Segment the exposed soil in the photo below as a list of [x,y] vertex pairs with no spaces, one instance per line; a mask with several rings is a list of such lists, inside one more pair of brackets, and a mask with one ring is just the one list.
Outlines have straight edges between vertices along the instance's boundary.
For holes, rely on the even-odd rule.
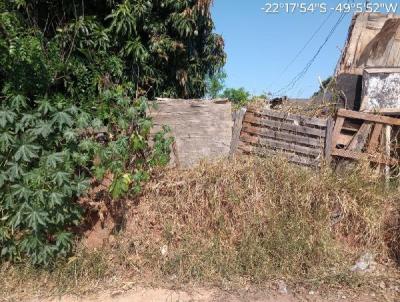
[[271,302],[295,302],[299,301],[326,302],[343,301],[362,302],[385,301],[391,301],[395,302],[399,301],[393,296],[388,294],[382,293],[378,295],[373,293],[360,295],[341,292],[339,291],[329,294],[323,294],[311,292],[302,294],[281,294],[271,291],[247,291],[231,293],[216,289],[193,289],[189,291],[164,289],[160,288],[145,288],[139,287],[125,292],[121,291],[107,292],[85,297],[79,297],[67,296],[43,300],[44,299],[33,299],[28,302],[37,302],[41,301],[52,302],[89,302],[93,301],[112,302],[128,302],[135,301],[152,302],[179,301],[183,302],[190,301],[197,301],[240,302],[244,301]]

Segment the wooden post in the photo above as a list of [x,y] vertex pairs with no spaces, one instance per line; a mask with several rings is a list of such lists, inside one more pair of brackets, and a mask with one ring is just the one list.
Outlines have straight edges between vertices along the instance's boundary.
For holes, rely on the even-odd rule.
[[229,156],[230,158],[233,156],[237,149],[240,141],[240,136],[242,128],[243,120],[246,113],[247,109],[243,107],[235,113],[235,119],[232,134],[232,139],[231,143]]
[[[384,138],[385,144],[385,149],[384,151],[387,156],[390,157],[391,149],[391,140],[392,126],[386,125],[385,128],[385,136],[384,134],[385,140]],[[390,167],[389,165],[385,165],[385,174],[386,182],[388,183],[390,179]]]
[[326,129],[325,146],[325,160],[326,164],[330,165],[332,160],[332,138],[333,140],[332,134],[333,136],[334,122],[333,120],[330,116],[327,121]]
[[381,137],[383,125],[376,123],[374,127],[368,148],[368,153],[373,154],[371,153],[377,152],[377,150],[379,143],[379,138]]
[[347,147],[346,150],[361,152],[365,145],[369,136],[370,132],[371,132],[372,124],[371,122],[365,121],[361,126],[359,130],[353,138]]

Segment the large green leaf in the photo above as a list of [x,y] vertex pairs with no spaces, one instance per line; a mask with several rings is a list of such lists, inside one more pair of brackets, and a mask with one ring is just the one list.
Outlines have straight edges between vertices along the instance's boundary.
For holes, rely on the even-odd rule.
[[61,206],[63,202],[64,195],[62,193],[56,192],[52,192],[50,195],[50,203],[52,207],[57,206]]
[[33,159],[38,157],[39,152],[38,152],[41,148],[37,146],[28,144],[25,144],[20,146],[14,155],[14,160],[18,162],[18,161],[22,160],[26,162],[30,162]]
[[5,152],[10,150],[15,141],[14,137],[11,132],[4,132],[0,133],[0,151]]
[[46,227],[46,223],[48,219],[48,215],[45,211],[39,210],[32,208],[28,208],[27,215],[26,213],[26,217],[28,224],[28,226],[34,230],[36,233],[39,229],[39,227]]
[[20,95],[16,95],[11,98],[11,102],[12,106],[13,109],[19,112],[26,108],[27,106],[27,99],[25,96],[18,94]]
[[45,115],[50,112],[54,112],[55,108],[53,107],[48,99],[44,99],[38,102],[39,105],[38,110],[38,111],[44,115]]
[[58,164],[62,163],[64,160],[64,153],[62,152],[56,152],[47,156],[46,161],[46,166],[50,168],[56,168]]
[[11,186],[13,190],[13,194],[12,195],[17,198],[20,199],[27,201],[29,201],[32,195],[33,195],[33,191],[31,189],[24,185],[20,184],[15,184]]
[[8,164],[9,167],[6,172],[10,181],[13,181],[21,177],[23,177],[22,176],[24,172],[22,165],[21,165],[17,163],[13,162]]
[[54,114],[52,119],[52,123],[57,125],[59,129],[63,129],[64,126],[69,126],[70,128],[73,124],[73,121],[71,115],[65,112],[61,111]]
[[37,122],[35,127],[34,128],[30,130],[34,135],[39,136],[43,136],[41,137],[46,138],[53,132],[53,128],[51,123],[43,120],[41,120]]
[[7,124],[8,123],[13,123],[17,116],[17,114],[12,111],[8,110],[0,110],[0,127],[4,128]]
[[37,116],[35,114],[27,113],[25,114],[23,114],[21,119],[20,122],[21,126],[22,124],[21,130],[27,129],[26,128],[26,127],[35,125],[36,119],[37,121]]
[[65,183],[69,182],[70,178],[70,174],[66,172],[58,171],[54,174],[53,175],[53,181],[56,185],[60,187]]

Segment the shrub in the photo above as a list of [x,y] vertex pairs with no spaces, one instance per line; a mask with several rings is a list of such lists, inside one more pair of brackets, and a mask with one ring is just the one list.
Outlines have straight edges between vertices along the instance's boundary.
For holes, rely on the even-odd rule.
[[27,257],[35,264],[45,265],[71,252],[73,240],[72,228],[81,222],[82,210],[76,205],[76,199],[86,191],[89,179],[96,177],[101,180],[105,175],[113,175],[109,193],[116,199],[124,195],[137,194],[148,177],[151,167],[168,162],[171,139],[165,138],[166,129],[155,136],[154,149],[149,148],[150,119],[146,116],[148,95],[164,94],[172,96],[201,96],[205,89],[204,79],[218,70],[224,61],[223,40],[212,33],[213,25],[209,12],[210,1],[191,3],[184,1],[97,1],[95,6],[92,1],[8,1],[0,0],[0,167],[0,259],[15,261]]

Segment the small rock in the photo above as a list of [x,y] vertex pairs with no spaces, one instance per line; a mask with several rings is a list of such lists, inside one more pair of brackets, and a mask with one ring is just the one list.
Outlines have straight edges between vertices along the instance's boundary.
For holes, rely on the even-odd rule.
[[127,291],[133,288],[134,287],[134,283],[132,282],[128,282],[126,283],[122,286],[122,290]]
[[381,281],[379,285],[379,286],[381,289],[385,289],[386,287],[386,285],[384,281]]
[[111,297],[113,298],[122,294],[123,294],[123,291],[119,290],[120,291],[115,291],[111,293]]
[[169,246],[165,245],[161,247],[160,250],[162,256],[165,257],[168,255],[168,247]]
[[342,299],[346,299],[347,297],[343,295],[344,296],[341,296]]
[[375,267],[375,264],[374,257],[371,253],[367,252],[368,253],[363,254],[356,263],[350,270],[353,272],[365,271],[370,268]]
[[110,235],[108,239],[109,244],[112,246],[114,246],[116,242],[116,239],[114,235]]
[[315,292],[311,290],[310,292],[309,290],[309,295],[315,295]]
[[280,282],[279,280],[277,284],[278,286],[278,291],[280,294],[284,294],[284,295],[288,294],[288,291],[286,283],[284,281],[280,280]]

